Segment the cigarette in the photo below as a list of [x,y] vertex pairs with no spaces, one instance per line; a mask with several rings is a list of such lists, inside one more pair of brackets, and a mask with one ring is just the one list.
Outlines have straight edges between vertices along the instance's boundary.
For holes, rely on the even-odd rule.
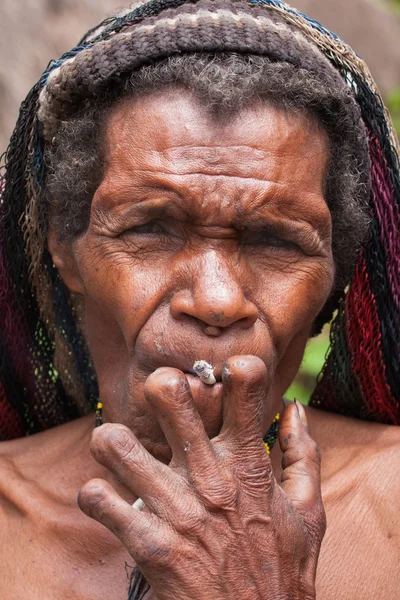
[[198,375],[202,382],[208,385],[213,385],[216,383],[216,379],[214,375],[214,370],[211,364],[203,360],[199,360],[194,363],[193,367],[193,371]]

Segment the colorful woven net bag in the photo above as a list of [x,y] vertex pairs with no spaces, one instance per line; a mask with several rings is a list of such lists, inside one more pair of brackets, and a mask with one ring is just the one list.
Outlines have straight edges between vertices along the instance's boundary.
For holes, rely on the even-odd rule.
[[[371,170],[370,210],[370,234],[361,251],[352,278],[336,299],[329,352],[311,399],[312,406],[358,418],[393,424],[399,424],[400,381],[399,336],[400,256],[399,213],[400,191],[398,142],[382,100],[365,63],[338,37],[304,15],[277,0],[255,0],[248,2],[212,2],[176,0],[153,0],[136,3],[122,14],[108,19],[86,34],[77,47],[50,64],[22,104],[18,121],[3,161],[0,188],[0,439],[10,439],[44,430],[88,413],[94,408],[98,395],[96,378],[79,324],[76,307],[53,264],[46,245],[47,215],[40,196],[45,176],[44,149],[51,141],[60,121],[68,118],[75,106],[98,92],[108,82],[144,65],[177,53],[210,52],[240,52],[262,54],[271,57],[272,49],[267,45],[272,29],[283,22],[295,33],[313,44],[330,62],[346,83],[360,108],[368,139]],[[281,56],[278,47],[274,60],[292,60]]]

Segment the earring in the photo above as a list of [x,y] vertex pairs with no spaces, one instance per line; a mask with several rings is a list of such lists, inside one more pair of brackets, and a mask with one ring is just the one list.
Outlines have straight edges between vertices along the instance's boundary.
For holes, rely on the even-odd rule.
[[99,401],[98,402],[96,407],[95,418],[95,427],[102,425],[102,415],[103,403]]

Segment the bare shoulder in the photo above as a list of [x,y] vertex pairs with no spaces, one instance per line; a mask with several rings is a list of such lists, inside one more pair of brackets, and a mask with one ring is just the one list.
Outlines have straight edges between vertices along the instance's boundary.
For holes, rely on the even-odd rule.
[[[382,467],[382,475],[386,476],[391,472],[396,473],[400,467],[400,426],[386,425],[358,420],[318,410],[307,408],[307,414],[312,435],[319,445],[323,456],[323,467],[325,471],[323,478],[327,479],[342,469],[347,468],[358,469],[366,475],[377,476],[375,469]],[[392,484],[400,486],[400,478]]]
[[[350,503],[363,502],[383,523],[386,516],[391,521],[400,508],[398,501],[400,490],[400,427],[367,422],[309,409],[311,431],[320,447],[322,456],[322,482],[323,492],[327,502],[335,502],[339,499]],[[394,525],[400,534],[400,520],[396,520]]]
[[366,422],[316,410],[308,409],[309,420],[311,432],[320,447],[322,456],[322,489],[326,505],[333,510],[338,506],[340,510],[346,507],[353,508],[359,515],[368,512],[363,523],[368,523],[371,528],[378,527],[387,530],[388,539],[392,538],[394,530],[400,538],[400,521],[397,517],[400,506],[399,498],[400,490],[400,427]]
[[[53,493],[68,494],[69,482],[76,487],[73,482],[74,474],[85,481],[86,474],[85,465],[93,463],[90,456],[89,447],[90,432],[86,417],[38,434],[0,443],[0,508],[9,507],[9,502],[19,506],[19,501],[29,497],[33,498],[41,492],[50,497]],[[76,463],[81,467],[81,472],[75,468]],[[67,481],[65,477],[66,473],[70,474]]]
[[[349,600],[355,598],[370,600],[380,597],[389,600],[398,599],[398,566],[400,559],[400,521],[398,517],[400,505],[400,427],[364,422],[336,415],[308,409],[310,429],[321,449],[322,457],[322,491],[328,524],[326,535],[322,546],[317,579],[320,600]],[[334,570],[336,578],[331,578]]]
[[115,537],[102,526],[88,518],[79,510],[76,500],[79,488],[89,479],[98,475],[98,466],[90,455],[89,442],[94,418],[88,417],[26,438],[0,443],[0,598],[42,600],[57,598],[80,600],[104,600],[115,596],[123,598],[127,596],[127,582],[124,565],[130,557]]

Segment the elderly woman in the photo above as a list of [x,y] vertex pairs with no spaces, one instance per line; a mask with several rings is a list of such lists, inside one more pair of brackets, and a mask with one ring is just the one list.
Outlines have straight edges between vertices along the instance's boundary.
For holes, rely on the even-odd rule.
[[[1,598],[105,600],[133,598],[188,600],[369,600],[398,598],[398,440],[400,385],[399,338],[399,167],[395,135],[365,64],[334,35],[277,0],[251,2],[156,0],[141,2],[89,32],[74,49],[50,65],[25,101],[6,156],[1,209],[0,315],[1,331],[0,393],[2,438],[1,460]],[[282,400],[300,365],[306,343],[333,315],[331,349],[309,408]]]

